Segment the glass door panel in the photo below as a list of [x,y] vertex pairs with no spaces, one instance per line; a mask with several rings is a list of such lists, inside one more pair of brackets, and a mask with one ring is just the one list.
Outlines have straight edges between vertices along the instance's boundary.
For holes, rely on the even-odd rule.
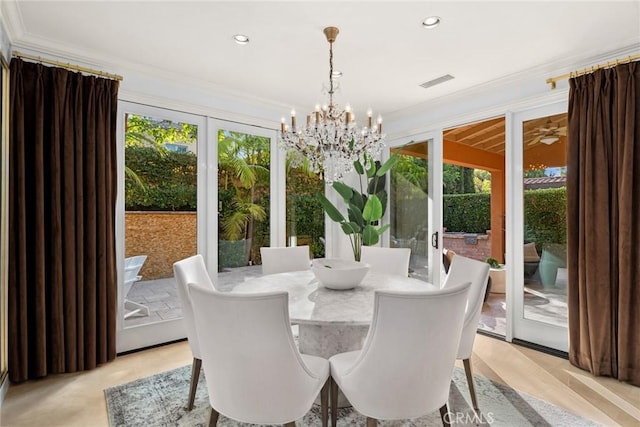
[[270,211],[271,187],[271,138],[239,131],[219,129],[217,134],[218,148],[218,275],[221,288],[229,288],[249,277],[261,274],[260,246],[270,246],[271,215]]
[[522,222],[514,224],[516,236],[522,236],[522,244],[514,244],[514,263],[518,268],[513,271],[514,295],[513,337],[563,351],[568,350],[567,306],[566,221],[566,136],[567,122],[566,105],[558,104],[514,115],[514,140],[521,148],[514,159],[518,166],[514,170],[518,172],[512,182],[520,182],[514,190],[514,210]]
[[443,202],[444,248],[447,254],[443,261],[447,272],[451,260],[459,255],[482,262],[488,262],[492,265],[478,328],[494,335],[505,337],[507,332],[506,309],[506,275],[509,268],[504,259],[506,234],[504,225],[505,215],[505,117],[499,116],[478,121],[462,124],[444,131]]
[[323,194],[325,185],[321,175],[311,171],[303,165],[293,167],[287,154],[286,168],[286,246],[299,246],[308,245],[310,249],[310,257],[315,258],[323,258],[325,254],[325,216],[317,194]]
[[440,284],[440,265],[442,241],[442,214],[441,203],[442,191],[440,186],[442,167],[441,159],[442,155],[441,132],[435,136],[421,135],[409,142],[397,141],[391,145],[391,153],[398,153],[399,160],[390,173],[389,210],[388,220],[390,225],[388,242],[390,247],[403,247],[411,249],[410,267],[410,276],[427,282]]
[[[173,277],[173,263],[195,254],[197,250],[197,126],[165,119],[128,113],[125,119],[125,259],[124,281],[125,309],[124,319],[125,327],[174,319],[182,317],[175,281]],[[133,259],[139,255],[147,258]]]
[[567,325],[566,219],[566,141],[567,113],[553,115],[529,120],[523,122],[523,138],[524,246],[523,250],[524,274],[524,291],[523,296],[524,318],[564,327]]
[[427,150],[427,142],[421,142],[408,145],[401,150],[399,156],[399,161],[390,173],[391,184],[390,189],[390,247],[411,248],[410,269],[412,277],[428,281],[429,273],[429,248],[430,244],[429,233],[429,196],[428,192],[429,176]]
[[178,339],[185,336],[182,320],[181,306],[173,274],[173,263],[198,253],[199,216],[198,199],[198,143],[204,127],[204,118],[130,103],[122,103],[119,110],[123,111],[119,125],[122,142],[122,200],[118,202],[124,212],[118,233],[122,239],[119,305],[121,330],[118,336],[118,352]]

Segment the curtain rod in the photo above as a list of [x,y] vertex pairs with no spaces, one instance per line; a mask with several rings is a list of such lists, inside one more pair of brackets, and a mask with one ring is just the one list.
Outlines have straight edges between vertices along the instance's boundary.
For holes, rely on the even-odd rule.
[[599,69],[612,67],[621,64],[628,63],[640,58],[640,54],[635,54],[624,58],[618,59],[614,61],[603,63],[595,66],[589,67],[576,71],[570,73],[564,74],[560,76],[549,78],[546,81],[547,84],[551,84],[551,89],[555,89],[557,81],[563,80],[575,77],[595,71]]
[[122,81],[123,77],[119,75],[105,72],[85,67],[48,59],[37,56],[33,56],[15,51],[11,53],[15,57],[52,65],[75,71],[92,74],[97,76],[104,77],[115,80]]

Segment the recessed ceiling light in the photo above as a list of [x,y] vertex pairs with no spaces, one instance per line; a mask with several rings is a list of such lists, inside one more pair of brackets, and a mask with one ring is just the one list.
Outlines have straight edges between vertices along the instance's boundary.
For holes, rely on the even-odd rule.
[[437,16],[430,16],[426,18],[425,18],[422,23],[423,27],[428,29],[432,29],[436,27],[440,24],[441,19]]
[[338,78],[342,77],[343,73],[341,71],[337,70],[336,70],[332,72],[332,77],[334,78]]
[[250,43],[249,42],[249,37],[245,35],[241,34],[237,34],[233,36],[233,40],[237,43],[242,45]]

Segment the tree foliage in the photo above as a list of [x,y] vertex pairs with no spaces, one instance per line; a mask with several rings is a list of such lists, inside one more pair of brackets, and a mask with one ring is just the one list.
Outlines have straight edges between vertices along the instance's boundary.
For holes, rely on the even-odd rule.
[[255,227],[255,222],[261,222],[267,220],[270,173],[270,138],[256,136],[239,132],[227,131],[220,131],[218,135],[218,184],[220,192],[226,192],[229,202],[225,204],[219,203],[219,213],[220,235],[229,240],[252,238]]
[[152,146],[163,151],[166,143],[192,144],[197,141],[197,126],[192,124],[174,122],[170,120],[156,119],[149,117],[132,114],[127,114],[125,134],[125,146]]

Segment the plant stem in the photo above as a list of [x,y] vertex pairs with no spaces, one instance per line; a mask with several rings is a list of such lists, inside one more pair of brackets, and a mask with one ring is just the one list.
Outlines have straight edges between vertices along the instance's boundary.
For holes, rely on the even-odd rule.
[[355,261],[360,261],[361,257],[362,239],[362,234],[358,233],[357,232],[354,236],[355,244],[353,248]]

